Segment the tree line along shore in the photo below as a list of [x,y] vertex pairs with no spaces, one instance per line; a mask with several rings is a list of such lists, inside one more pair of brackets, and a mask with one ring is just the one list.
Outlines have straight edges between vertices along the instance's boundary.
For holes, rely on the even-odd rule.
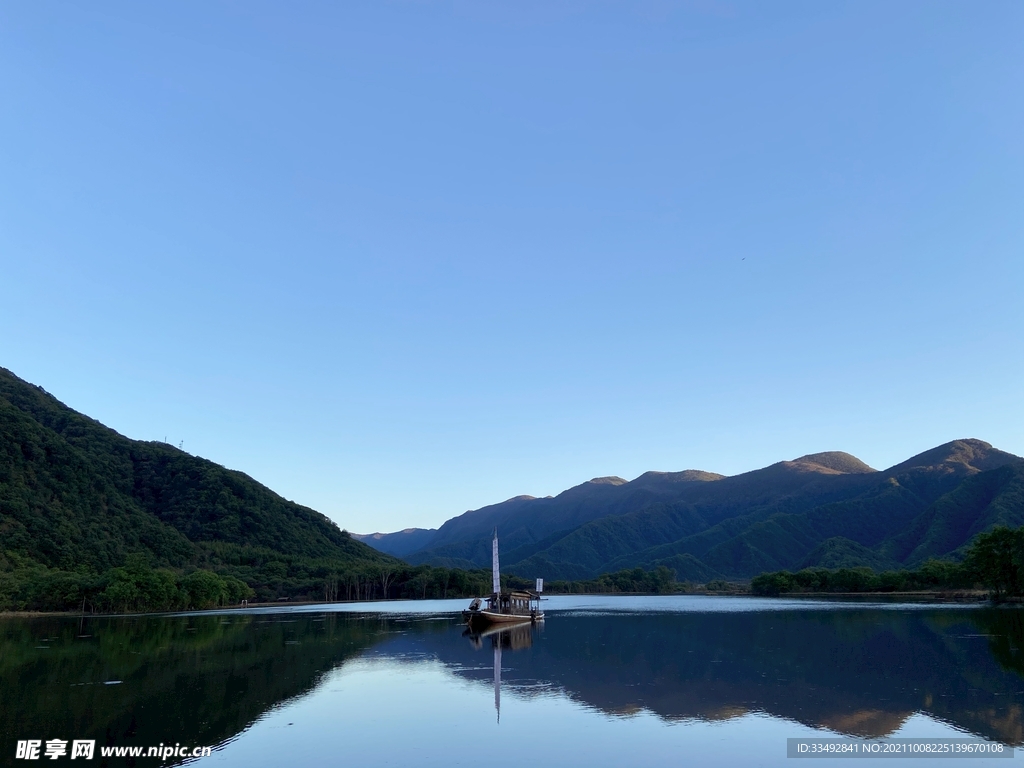
[[[34,564],[0,573],[0,612],[78,612],[101,614],[199,610],[238,605],[243,601],[267,604],[282,602],[345,602],[396,599],[435,599],[475,597],[490,592],[490,573],[485,570],[383,564],[356,568],[333,568],[331,562],[236,564],[235,568],[177,570],[151,566],[142,554],[129,555],[123,565],[102,572],[50,569]],[[676,580],[676,574],[664,565],[651,570],[637,568],[604,574],[591,580],[555,580],[547,583],[546,594],[748,594],[752,595],[950,593],[985,595],[997,601],[1024,597],[1024,530],[999,527],[975,537],[961,562],[929,560],[916,569],[878,572],[868,568],[810,568],[795,572],[781,571],[761,574],[748,582],[713,580],[702,584]],[[503,588],[531,589],[534,581],[508,574],[502,578]]]

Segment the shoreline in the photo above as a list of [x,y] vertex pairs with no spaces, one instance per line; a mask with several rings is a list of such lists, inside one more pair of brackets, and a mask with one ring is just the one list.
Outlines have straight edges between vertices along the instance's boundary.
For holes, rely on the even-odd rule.
[[[990,602],[994,604],[998,604],[990,598],[989,593],[978,590],[951,590],[949,591],[915,591],[893,592],[787,592],[776,595],[746,595],[753,597],[778,598],[869,598],[876,599],[880,597],[906,599],[915,599],[938,603],[961,602]],[[1023,602],[1024,598],[1007,598],[999,602]]]
[[[938,590],[933,591],[879,592],[788,592],[775,595],[757,595],[747,592],[723,591],[706,591],[670,594],[619,592],[598,592],[548,593],[548,597],[636,597],[640,596],[663,597],[717,597],[779,599],[839,599],[843,600],[860,599],[867,600],[890,599],[938,604],[959,603],[1024,604],[1024,597],[1008,597],[998,601],[992,600],[989,593],[979,590]],[[0,611],[0,618],[38,618],[51,617],[74,618],[106,618],[215,613],[253,609],[284,608],[295,606],[308,606],[357,605],[361,603],[423,602],[445,598],[390,598],[370,601],[351,600],[321,601],[279,601],[250,603],[243,607],[238,605],[224,606],[195,610],[118,613],[83,613],[79,611]],[[469,599],[465,598],[446,598],[452,600]]]
[[399,602],[399,599],[388,599],[371,601],[339,600],[327,602],[323,601],[291,601],[251,602],[244,606],[237,605],[223,606],[201,609],[184,609],[175,611],[130,612],[124,613],[84,613],[80,611],[0,611],[0,619],[8,617],[33,618],[44,617],[99,618],[149,616],[213,613],[235,610],[247,610],[251,608],[261,608],[316,605],[330,605],[367,603],[374,602]]

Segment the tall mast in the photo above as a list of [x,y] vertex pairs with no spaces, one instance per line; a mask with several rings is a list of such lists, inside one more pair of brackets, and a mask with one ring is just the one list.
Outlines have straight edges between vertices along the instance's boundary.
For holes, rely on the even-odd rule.
[[501,590],[500,585],[499,558],[498,557],[498,541],[497,530],[495,526],[493,537],[492,546],[492,590],[495,595],[499,594]]

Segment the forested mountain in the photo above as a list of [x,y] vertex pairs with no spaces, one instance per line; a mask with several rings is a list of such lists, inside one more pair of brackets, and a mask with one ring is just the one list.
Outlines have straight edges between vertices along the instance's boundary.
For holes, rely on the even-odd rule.
[[[878,569],[916,566],[930,557],[956,557],[973,536],[996,525],[1024,525],[1024,460],[970,438],[942,445],[881,472],[841,451],[813,454],[728,478],[707,472],[647,473],[630,482],[615,477],[595,479],[550,498],[519,497],[461,515],[445,523],[417,549],[407,548],[404,557],[411,562],[482,567],[490,561],[490,531],[497,526],[502,544],[502,568],[511,573],[555,579],[583,579],[624,568],[669,566],[680,579],[747,578],[763,572],[814,566],[845,567],[864,565]],[[401,535],[390,534],[392,547]]]
[[617,477],[596,478],[550,498],[519,497],[458,516],[436,530],[413,529],[354,538],[315,511],[287,501],[249,477],[163,443],[134,441],[67,407],[41,389],[0,368],[0,610],[12,607],[61,608],[90,602],[105,611],[212,605],[252,593],[261,598],[297,597],[452,596],[485,591],[489,574],[449,570],[489,568],[491,529],[501,532],[503,570],[508,574],[553,579],[589,579],[610,571],[666,566],[682,579],[748,578],[763,572],[817,566],[833,568],[866,565],[878,569],[914,567],[933,557],[959,557],[969,540],[995,526],[1024,526],[1024,460],[978,440],[957,440],[879,472],[844,452],[817,453],[731,477],[701,471],[649,472],[629,482]]
[[246,475],[192,455],[164,443],[134,441],[65,406],[49,394],[0,367],[0,609],[13,582],[3,574],[16,574],[22,587],[25,573],[99,574],[124,565],[131,554],[149,567],[191,570],[201,567],[228,573],[252,585],[267,587],[264,595],[291,594],[302,579],[322,590],[321,572],[337,574],[383,565],[402,566],[398,561],[355,540],[320,513],[284,499]]

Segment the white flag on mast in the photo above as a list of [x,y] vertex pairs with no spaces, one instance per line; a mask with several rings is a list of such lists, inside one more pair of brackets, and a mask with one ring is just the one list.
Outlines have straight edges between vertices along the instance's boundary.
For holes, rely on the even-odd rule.
[[492,590],[495,594],[500,593],[500,578],[498,552],[498,542],[497,531],[495,527],[492,545]]

